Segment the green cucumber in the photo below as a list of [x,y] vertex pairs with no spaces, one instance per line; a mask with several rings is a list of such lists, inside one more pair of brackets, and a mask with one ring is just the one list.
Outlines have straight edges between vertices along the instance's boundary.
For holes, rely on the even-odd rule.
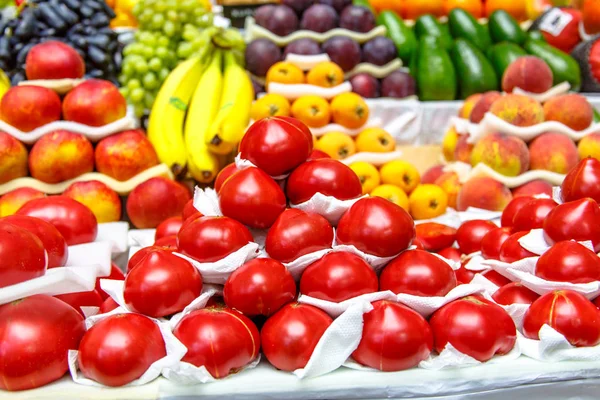
[[533,40],[527,40],[523,48],[530,54],[540,58],[546,62],[552,71],[554,79],[553,84],[556,85],[566,81],[569,82],[573,91],[579,91],[581,84],[581,71],[578,62],[568,54],[544,42]]
[[526,35],[527,36],[527,40],[538,40],[544,42],[546,42],[546,40],[544,36],[541,31],[537,30],[530,30],[532,31],[528,31]]
[[452,38],[447,28],[442,26],[442,25],[432,14],[427,14],[422,16],[417,19],[414,28],[415,34],[418,39],[425,36],[432,36],[440,38],[440,43],[445,49],[449,50],[452,45]]
[[411,71],[417,82],[419,99],[424,101],[445,100],[454,100],[456,96],[457,87],[455,70],[448,52],[440,45],[438,37],[426,36],[420,39],[418,50],[413,63],[411,63]]
[[448,23],[451,33],[454,38],[462,38],[470,41],[481,50],[486,51],[491,45],[491,41],[489,33],[487,29],[478,23],[476,19],[469,13],[459,8],[454,8],[449,14],[448,18]]
[[418,45],[416,37],[411,28],[407,26],[401,18],[395,13],[391,11],[382,11],[377,18],[377,24],[385,26],[387,30],[387,35],[395,44],[398,52],[398,56],[405,64],[409,64],[412,56]]
[[504,42],[505,41],[514,43],[521,45],[526,41],[527,36],[518,23],[510,14],[503,10],[495,10],[489,17],[488,24],[491,38],[494,43]]
[[461,38],[455,40],[455,43],[450,51],[450,55],[454,64],[459,81],[458,87],[459,89],[459,98],[464,99],[473,94],[478,93],[482,93],[498,89],[498,78],[492,65],[481,51],[473,44],[469,41]]
[[508,66],[518,58],[527,55],[527,52],[517,45],[510,42],[502,42],[496,44],[489,49],[486,56],[494,68],[498,77],[502,79],[504,72]]

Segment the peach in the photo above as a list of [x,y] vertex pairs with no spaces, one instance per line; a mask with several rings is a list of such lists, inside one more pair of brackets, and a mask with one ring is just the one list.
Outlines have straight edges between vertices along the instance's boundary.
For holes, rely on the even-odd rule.
[[143,130],[133,130],[125,131],[101,140],[96,146],[95,157],[96,167],[98,171],[120,181],[125,181],[145,170],[154,166],[159,163],[157,155],[152,145],[145,135]]
[[537,179],[539,180],[534,180],[522,185],[517,187],[512,190],[513,197],[526,196],[532,196],[544,194],[545,195],[552,196],[552,185],[551,185],[545,181]]
[[528,148],[524,141],[519,138],[501,133],[491,133],[480,140],[474,147],[471,156],[471,163],[473,167],[482,162],[499,173],[506,176],[517,176],[528,170],[530,160]]
[[33,177],[47,183],[57,183],[74,178],[85,173],[92,172],[94,168],[94,152],[90,141],[83,135],[64,130],[58,130],[45,135],[33,145],[29,159],[29,169]]
[[8,134],[0,131],[0,184],[5,183],[17,178],[27,176],[27,162],[28,156],[26,148],[19,140]]
[[511,94],[516,87],[531,93],[543,93],[553,87],[553,75],[552,71],[546,63],[542,59],[532,56],[524,56],[517,59],[512,63],[508,67],[505,71],[502,80],[502,89],[506,92]]
[[454,160],[466,163],[471,163],[471,155],[474,145],[468,142],[469,135],[461,135],[458,140],[455,149],[454,156]]
[[492,104],[498,99],[503,96],[499,92],[495,91],[490,91],[481,95],[481,96],[475,105],[474,105],[469,117],[469,120],[474,123],[478,123],[484,118],[485,114],[489,111]]
[[443,170],[444,166],[442,165],[438,165],[428,169],[421,177],[421,184],[433,184],[444,172]]
[[127,105],[125,99],[114,84],[108,81],[96,79],[91,79],[82,83],[69,92],[64,99],[63,104],[63,116],[65,120],[77,122],[90,126],[102,126],[123,118],[126,114]]
[[529,146],[531,165],[531,170],[546,170],[562,174],[568,173],[579,162],[579,157],[577,149],[573,141],[566,136],[559,133],[551,132],[547,132],[537,137],[531,142]]
[[600,133],[592,133],[582,138],[578,145],[578,152],[581,159],[588,157],[592,157],[600,161]]
[[160,223],[168,218],[181,215],[186,203],[191,199],[191,195],[188,189],[180,183],[161,177],[156,177],[148,180],[140,184],[130,193],[126,204],[126,208],[129,218],[135,227],[141,229],[157,227]]
[[454,161],[455,157],[454,155],[457,143],[461,135],[459,135],[454,127],[452,127],[447,131],[443,140],[442,147],[443,154],[447,162]]
[[457,210],[464,211],[470,207],[474,207],[494,211],[502,211],[512,199],[511,191],[503,184],[489,177],[474,177],[465,182],[459,192],[457,199]]
[[448,196],[448,206],[452,208],[456,209],[457,205],[457,198],[461,188],[461,184],[458,175],[454,172],[446,172],[439,177],[435,182],[435,184],[441,187],[445,191]]
[[482,94],[478,93],[477,93],[466,98],[463,105],[459,111],[459,117],[465,119],[469,119],[470,116],[473,109],[475,105],[479,100],[482,96]]
[[11,191],[0,197],[0,217],[3,217],[15,214],[24,204],[33,199],[45,197],[44,193],[33,188],[23,187]]
[[115,222],[120,220],[122,208],[121,200],[118,194],[105,184],[96,180],[81,182],[76,182],[69,186],[63,194],[64,196],[69,197],[87,206],[93,213],[96,217],[98,223]]
[[42,87],[25,85],[27,86],[16,86],[9,89],[4,95],[0,103],[0,113],[3,121],[16,128],[24,132],[28,132],[47,124],[59,120],[61,116],[61,101],[58,95],[52,90]]
[[25,69],[26,75],[28,80],[49,79],[82,78],[85,73],[85,64],[83,59],[75,49],[64,43],[57,41],[49,41],[35,45],[27,53]]
[[535,125],[544,121],[544,110],[541,104],[533,98],[527,96],[512,94],[508,94],[497,99],[492,105],[490,110],[493,114],[513,125],[523,127]]
[[552,98],[545,103],[543,108],[546,121],[557,121],[569,127],[574,130],[579,131],[584,130],[592,125],[593,119],[593,109],[585,97],[578,94],[566,94]]

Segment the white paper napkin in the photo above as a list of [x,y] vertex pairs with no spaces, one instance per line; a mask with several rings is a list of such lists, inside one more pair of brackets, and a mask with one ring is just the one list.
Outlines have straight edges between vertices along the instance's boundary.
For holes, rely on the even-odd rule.
[[296,208],[304,211],[318,214],[326,218],[332,226],[336,226],[343,215],[352,205],[362,198],[367,197],[366,195],[355,199],[347,200],[339,200],[332,196],[328,196],[321,193],[317,193],[305,202],[291,205],[292,208]]
[[572,346],[564,336],[548,325],[544,324],[539,332],[539,336],[540,340],[530,339],[520,335],[518,340],[523,354],[534,359],[547,362],[576,361],[596,361],[600,360],[600,345],[592,347],[578,347]]
[[104,223],[98,224],[98,233],[95,242],[99,242],[106,241],[111,243],[112,247],[112,253],[122,253],[128,250],[128,234],[129,226],[127,222],[112,222],[110,223]]

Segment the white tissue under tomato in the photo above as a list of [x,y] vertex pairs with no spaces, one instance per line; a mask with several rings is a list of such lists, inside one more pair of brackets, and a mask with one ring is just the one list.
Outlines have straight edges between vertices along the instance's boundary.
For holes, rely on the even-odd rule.
[[334,226],[336,226],[343,215],[352,205],[365,196],[349,200],[340,200],[332,196],[328,196],[321,193],[315,193],[310,199],[305,202],[291,205],[292,208],[297,208],[303,211],[319,214],[324,217]]

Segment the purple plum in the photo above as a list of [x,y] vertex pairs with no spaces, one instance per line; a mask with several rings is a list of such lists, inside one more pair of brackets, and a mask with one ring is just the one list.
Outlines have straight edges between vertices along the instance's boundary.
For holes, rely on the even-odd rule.
[[399,70],[393,72],[381,81],[381,93],[382,97],[399,98],[404,98],[410,96],[415,95],[416,91],[416,84],[414,78],[406,72]]
[[393,41],[387,37],[379,36],[381,37],[376,37],[364,44],[363,49],[363,62],[365,62],[381,66],[385,65],[393,60],[397,57],[397,49]]
[[297,15],[290,7],[283,5],[278,5],[273,8],[268,19],[260,26],[262,26],[278,36],[286,36],[294,32],[298,29],[299,21]]
[[338,13],[340,13],[348,6],[352,4],[352,0],[317,0],[317,3],[329,5],[333,7]]
[[281,60],[282,56],[280,48],[276,44],[269,40],[264,38],[260,38],[253,41],[247,46],[245,51],[246,69],[256,76],[265,76],[270,67],[277,62]]
[[349,37],[341,36],[335,36],[327,40],[323,45],[323,50],[328,54],[330,59],[341,67],[345,71],[351,71],[361,60],[361,50],[359,44]]
[[353,31],[365,33],[371,31],[376,25],[375,17],[371,11],[364,7],[358,6],[348,6],[342,11],[340,19],[340,27]]
[[338,15],[332,6],[321,4],[314,4],[307,9],[304,13],[301,22],[301,28],[304,29],[322,33],[338,27]]
[[361,73],[354,76],[350,79],[350,84],[351,82],[353,92],[358,94],[365,98],[376,98],[380,97],[380,84],[378,80],[372,76],[366,73]]
[[291,8],[300,16],[302,15],[305,10],[313,4],[314,4],[314,0],[282,0],[282,4],[283,4]]
[[309,38],[301,38],[293,41],[286,46],[284,53],[284,58],[290,53],[294,54],[307,55],[315,55],[323,53],[319,44],[319,43]]

